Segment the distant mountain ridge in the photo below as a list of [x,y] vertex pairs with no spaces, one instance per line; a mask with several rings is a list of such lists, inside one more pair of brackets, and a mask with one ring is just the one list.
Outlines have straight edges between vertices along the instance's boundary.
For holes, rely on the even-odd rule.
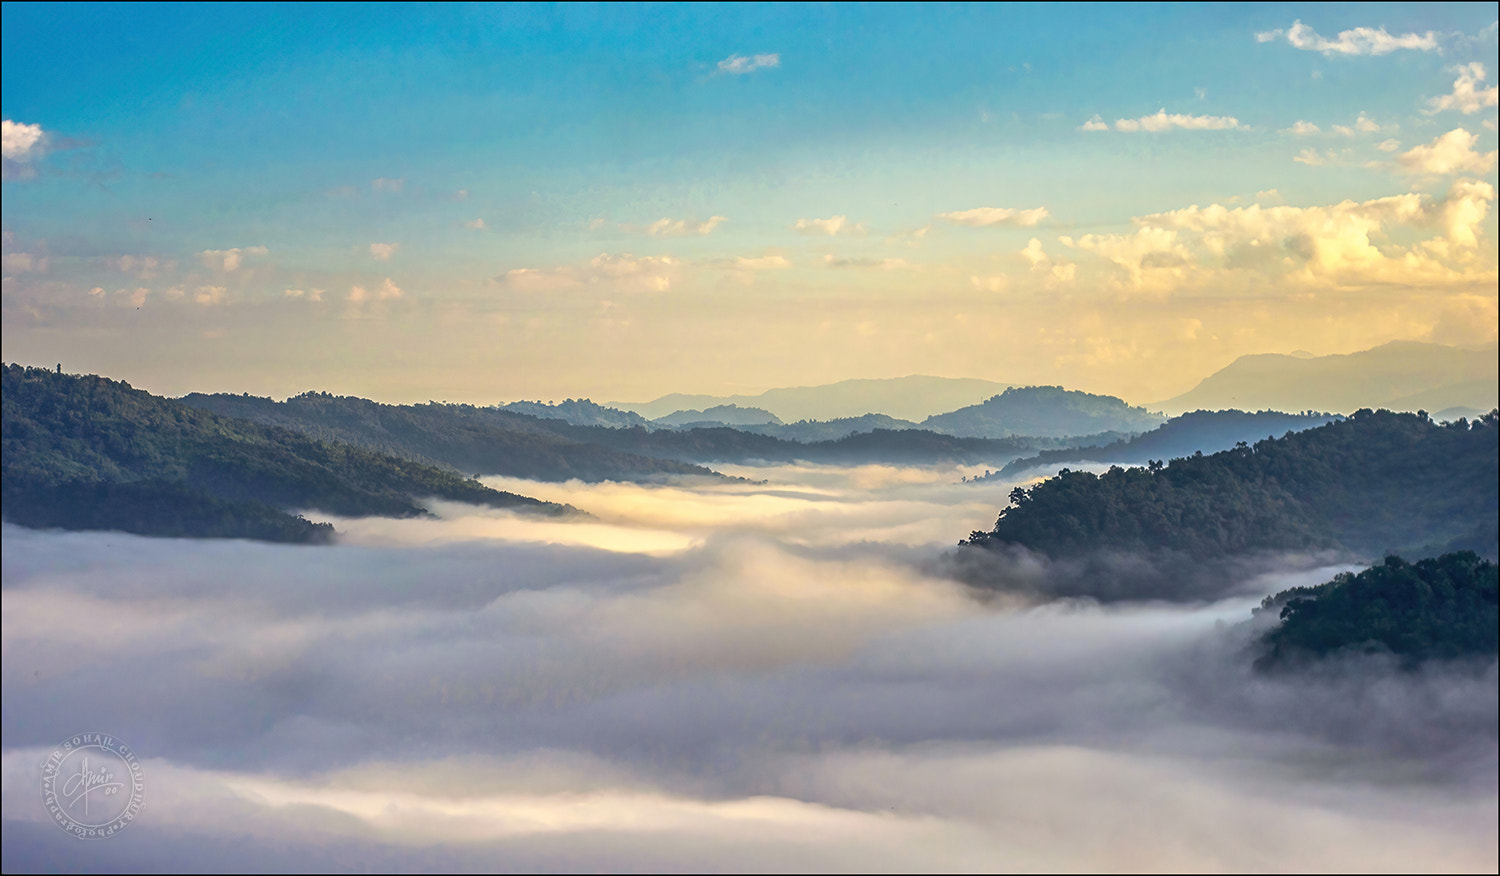
[[935,414],[978,403],[1013,385],[974,378],[948,378],[914,375],[900,378],[876,379],[853,379],[825,385],[777,388],[757,394],[720,396],[673,393],[649,402],[607,402],[605,406],[637,413],[651,420],[679,410],[702,409],[727,404],[764,409],[788,423],[804,420],[822,421],[855,417],[875,413],[915,422]]
[[1462,407],[1486,411],[1500,404],[1500,362],[1494,342],[1474,349],[1418,342],[1398,341],[1351,354],[1306,358],[1294,355],[1262,354],[1243,356],[1205,379],[1187,393],[1149,406],[1173,414],[1202,409],[1278,410],[1283,411],[1319,410],[1347,414],[1364,407],[1409,411],[1433,411]]
[[725,404],[710,407],[702,410],[679,410],[665,416],[653,419],[651,423],[656,426],[681,427],[699,424],[706,425],[721,425],[734,427],[772,425],[782,425],[782,420],[772,413],[762,408],[746,407],[734,404]]

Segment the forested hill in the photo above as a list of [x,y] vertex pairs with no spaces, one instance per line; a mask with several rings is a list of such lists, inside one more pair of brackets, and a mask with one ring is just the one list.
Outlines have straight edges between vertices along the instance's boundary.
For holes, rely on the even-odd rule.
[[22,525],[74,529],[113,529],[150,535],[240,537],[285,541],[325,541],[332,529],[286,513],[289,509],[310,509],[343,516],[410,516],[425,513],[414,499],[431,497],[559,514],[573,509],[489,488],[450,472],[343,444],[320,441],[295,432],[222,416],[133,388],[124,382],[12,365],[3,367],[3,451],[0,466],[5,521]]
[[957,436],[998,438],[1012,436],[1057,437],[1089,435],[1108,431],[1139,432],[1155,428],[1165,420],[1164,416],[1127,404],[1119,398],[1065,389],[1060,386],[1011,387],[982,403],[929,417],[921,423],[921,428]]
[[1228,449],[1240,443],[1323,425],[1340,417],[1331,414],[1311,413],[1290,414],[1268,411],[1249,413],[1236,410],[1198,411],[1175,417],[1153,430],[1131,438],[1102,446],[1040,451],[1037,455],[1011,461],[990,478],[1003,478],[1025,469],[1071,462],[1126,463],[1142,464],[1152,459],[1164,460],[1200,452],[1210,453]]
[[1055,560],[1079,561],[1104,554],[1184,558],[1193,564],[1267,551],[1330,548],[1368,558],[1386,552],[1430,554],[1445,550],[1471,549],[1493,558],[1500,549],[1500,432],[1495,411],[1474,422],[1435,423],[1423,415],[1365,411],[1342,421],[1206,456],[1197,455],[1146,468],[1113,468],[1102,476],[1067,470],[1028,489],[1016,488],[992,532],[975,532],[964,544],[973,549],[1019,546]]
[[1500,650],[1500,569],[1471,552],[1458,552],[1409,563],[1393,555],[1357,574],[1343,573],[1326,583],[1312,587],[1297,587],[1266,598],[1260,611],[1278,611],[1280,622],[1259,639],[1263,652],[1256,662],[1258,670],[1275,670],[1338,654],[1365,653],[1393,655],[1407,669],[1429,660],[1494,660]]
[[492,474],[546,481],[654,480],[676,475],[717,476],[715,472],[698,465],[601,446],[587,439],[620,431],[598,426],[574,426],[558,419],[545,419],[500,409],[455,404],[393,405],[321,392],[310,392],[281,401],[246,395],[192,393],[180,400],[186,404],[221,414],[292,429],[314,437],[345,442],[380,452],[434,465],[449,466],[466,473]]

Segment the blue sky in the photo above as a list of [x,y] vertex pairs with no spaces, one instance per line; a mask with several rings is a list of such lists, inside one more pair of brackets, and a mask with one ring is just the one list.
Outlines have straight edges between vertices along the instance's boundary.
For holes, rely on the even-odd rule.
[[223,388],[281,395],[316,387],[393,399],[657,395],[924,373],[1073,385],[1145,402],[1176,393],[1244,352],[1346,352],[1399,338],[1475,344],[1495,339],[1494,5],[532,6],[4,5],[2,99],[6,131],[4,330],[7,357],[120,376],[164,393]]

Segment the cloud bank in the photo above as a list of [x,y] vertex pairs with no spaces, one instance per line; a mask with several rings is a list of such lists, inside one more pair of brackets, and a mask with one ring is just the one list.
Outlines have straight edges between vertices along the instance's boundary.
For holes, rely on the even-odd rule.
[[[326,869],[634,870],[1363,869],[1493,870],[1496,865],[1495,667],[1404,676],[1352,663],[1303,680],[1257,680],[1244,669],[1245,620],[1258,593],[1326,578],[1323,568],[1247,582],[1247,597],[1190,607],[984,602],[926,568],[925,559],[994,510],[1010,484],[956,484],[962,468],[733,467],[763,484],[687,482],[673,486],[528,484],[533,493],[586,506],[598,519],[569,525],[456,505],[439,506],[439,520],[340,521],[343,543],[324,549],[4,529],[3,798],[5,869]],[[52,744],[83,728],[104,728],[143,752],[147,807],[141,819],[110,840],[83,844],[56,830],[39,804],[40,764]]]

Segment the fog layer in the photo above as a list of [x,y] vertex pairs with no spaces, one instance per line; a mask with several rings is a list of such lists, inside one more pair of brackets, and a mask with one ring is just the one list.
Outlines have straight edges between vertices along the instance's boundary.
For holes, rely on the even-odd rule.
[[[1266,592],[1327,579],[1340,567],[1300,568],[1248,580],[1234,599],[1188,606],[981,599],[939,574],[941,554],[971,530],[990,526],[1012,484],[958,485],[973,469],[777,467],[732,470],[762,483],[660,485],[487,483],[591,511],[596,520],[557,522],[456,505],[434,506],[440,520],[336,520],[342,541],[326,548],[3,529],[3,802],[5,870],[297,869],[674,870],[1496,870],[1497,686],[1494,664],[1403,675],[1372,661],[1337,664],[1303,678],[1258,679],[1249,672],[1250,610]],[[116,838],[81,843],[51,825],[41,802],[41,762],[62,738],[89,729],[118,735],[143,755],[147,805],[142,817]]]

